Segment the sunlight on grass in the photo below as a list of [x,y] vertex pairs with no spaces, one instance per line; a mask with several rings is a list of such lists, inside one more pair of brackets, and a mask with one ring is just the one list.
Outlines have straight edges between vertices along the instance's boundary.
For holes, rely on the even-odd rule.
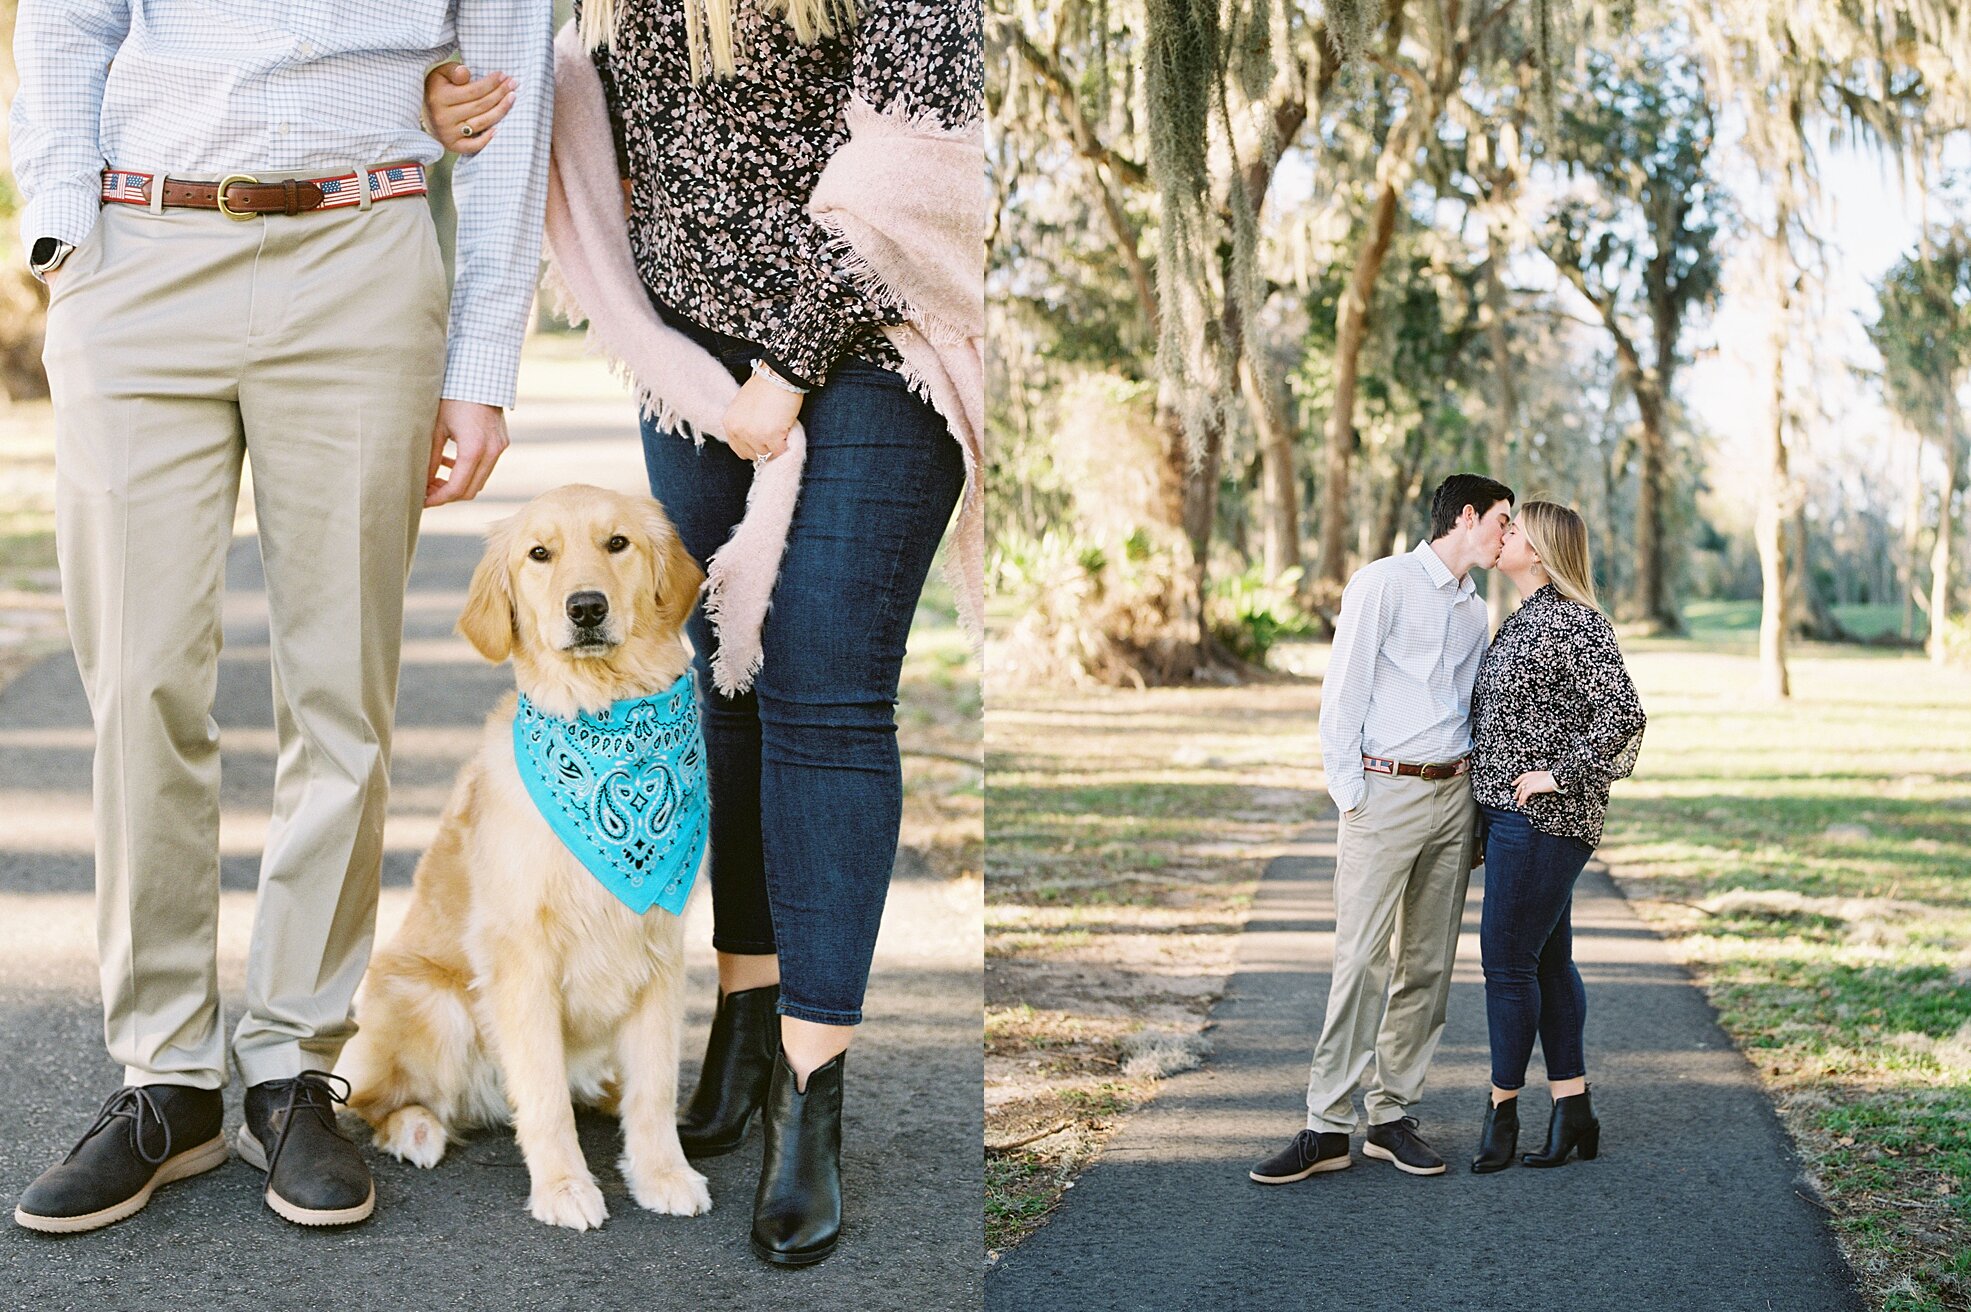
[[1720,645],[1723,635],[1756,636],[1757,613],[1693,607],[1691,640],[1624,642],[1650,721],[1637,776],[1618,787],[1602,852],[1643,914],[1673,938],[1719,1008],[1721,1020],[1765,1077],[1833,1214],[1836,1228],[1876,1307],[1922,1312],[1971,1305],[1971,1083],[1971,671],[1938,668],[1913,655],[1812,645],[1791,663],[1795,698],[1781,706],[1756,700],[1756,661]]

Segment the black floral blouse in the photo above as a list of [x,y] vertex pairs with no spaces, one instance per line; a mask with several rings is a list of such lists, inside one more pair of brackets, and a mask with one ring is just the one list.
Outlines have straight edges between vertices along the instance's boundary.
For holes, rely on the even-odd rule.
[[684,12],[677,0],[618,0],[615,44],[595,51],[631,192],[631,244],[644,284],[658,305],[712,330],[755,343],[778,372],[804,384],[820,384],[838,360],[851,354],[894,369],[901,362],[880,326],[901,321],[901,310],[846,277],[829,235],[804,208],[824,166],[846,140],[845,110],[852,96],[954,129],[975,122],[983,112],[982,0],[859,0],[853,27],[812,44],[799,43],[786,21],[753,0],[733,4],[737,75],[692,82]]
[[[1565,597],[1551,583],[1536,590],[1504,621],[1480,665],[1472,698],[1472,776],[1474,797],[1482,805],[1523,812],[1538,830],[1595,845],[1600,841],[1611,781],[1630,775],[1637,759],[1646,719],[1608,618],[1597,610]],[[1523,809],[1515,805],[1514,782],[1521,774],[1544,770],[1552,773],[1561,791],[1534,795]]]

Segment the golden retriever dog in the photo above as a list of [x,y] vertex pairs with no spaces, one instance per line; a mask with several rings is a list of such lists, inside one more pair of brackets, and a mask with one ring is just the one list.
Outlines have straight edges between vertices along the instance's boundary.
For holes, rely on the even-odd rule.
[[[621,1170],[636,1203],[655,1212],[696,1216],[712,1207],[705,1180],[683,1157],[674,1122],[683,1008],[682,932],[678,917],[656,907],[640,916],[609,893],[555,836],[526,791],[513,757],[514,697],[508,695],[488,719],[480,749],[457,778],[433,843],[415,871],[411,905],[397,937],[374,959],[357,1004],[359,1026],[337,1069],[351,1084],[350,1107],[369,1123],[382,1150],[422,1167],[434,1166],[460,1130],[510,1120],[530,1173],[530,1213],[543,1223],[583,1230],[602,1225],[608,1212],[576,1138],[575,1104],[618,1111],[625,1136]],[[683,628],[704,578],[657,501],[572,484],[546,493],[494,528],[470,586],[458,630],[490,662],[512,658],[517,686],[540,710],[563,719],[664,690],[689,666]]]

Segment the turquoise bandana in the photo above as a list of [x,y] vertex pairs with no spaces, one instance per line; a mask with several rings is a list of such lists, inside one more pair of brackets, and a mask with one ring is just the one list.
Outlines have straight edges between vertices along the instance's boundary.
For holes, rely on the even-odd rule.
[[707,847],[709,805],[705,754],[693,673],[687,670],[667,691],[615,703],[602,715],[563,720],[541,712],[521,694],[513,726],[515,761],[528,793],[553,832],[610,893],[640,915],[655,905],[681,915]]

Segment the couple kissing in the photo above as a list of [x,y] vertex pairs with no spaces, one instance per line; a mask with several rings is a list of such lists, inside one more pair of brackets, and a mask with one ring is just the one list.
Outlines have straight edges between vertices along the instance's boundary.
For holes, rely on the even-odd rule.
[[[1424,1137],[1414,1114],[1443,1028],[1470,871],[1482,861],[1487,872],[1480,934],[1493,1086],[1471,1170],[1490,1174],[1515,1163],[1547,1168],[1599,1154],[1600,1126],[1591,1106],[1583,1041],[1587,999],[1572,953],[1570,910],[1574,884],[1599,840],[1611,783],[1633,770],[1646,720],[1609,619],[1596,602],[1585,521],[1569,507],[1536,499],[1514,509],[1514,491],[1487,476],[1460,473],[1445,480],[1433,494],[1430,538],[1412,551],[1367,564],[1346,585],[1323,692],[1319,734],[1328,790],[1341,814],[1333,881],[1335,959],[1326,1010],[1310,1067],[1306,1129],[1248,1173],[1260,1184],[1283,1185],[1350,1166],[1355,1090],[1367,1077],[1365,1154],[1413,1175],[1442,1175],[1446,1162]],[[1542,1150],[1518,1154],[1518,1100],[1537,1035],[1554,1102]],[[1510,578],[1523,601],[1488,642],[1488,610],[1470,575],[1493,568]]]

